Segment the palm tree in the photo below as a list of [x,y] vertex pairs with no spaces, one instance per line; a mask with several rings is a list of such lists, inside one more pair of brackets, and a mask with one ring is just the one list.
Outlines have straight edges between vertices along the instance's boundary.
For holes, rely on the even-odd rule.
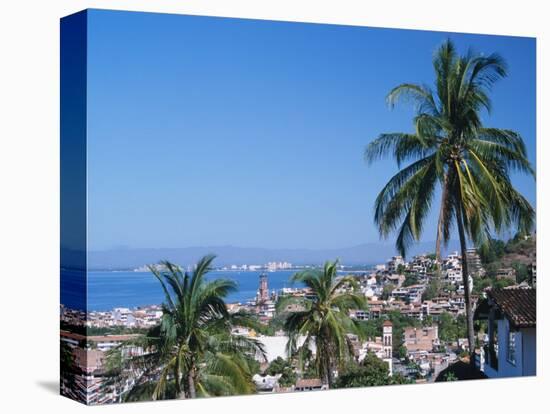
[[[411,244],[420,238],[437,187],[441,188],[436,240],[436,257],[440,261],[441,245],[446,245],[455,225],[460,240],[469,348],[473,354],[475,344],[474,337],[472,307],[466,257],[467,239],[477,247],[483,247],[493,233],[515,226],[522,232],[530,231],[534,223],[534,210],[527,200],[514,188],[510,180],[510,172],[517,171],[535,176],[527,157],[525,145],[520,135],[512,130],[484,127],[481,118],[482,110],[491,111],[491,101],[488,95],[492,85],[507,74],[506,64],[498,54],[474,55],[470,50],[465,56],[458,55],[452,42],[448,39],[435,53],[433,63],[435,74],[435,92],[428,86],[409,83],[402,84],[391,90],[387,99],[392,108],[402,97],[413,101],[416,109],[413,133],[383,133],[366,147],[365,157],[368,164],[387,155],[392,155],[401,169],[382,189],[375,202],[375,221],[382,236],[387,237],[392,231],[397,231],[396,247],[403,256]],[[401,168],[406,161],[408,166]]]
[[[150,270],[159,281],[164,292],[166,299],[162,306],[163,314],[160,325],[152,328],[146,338],[141,341],[141,347],[146,350],[145,354],[127,360],[126,369],[139,372],[141,378],[158,378],[152,395],[153,399],[166,398],[169,383],[174,389],[175,396],[181,398],[194,398],[198,396],[244,394],[252,393],[255,389],[251,379],[251,361],[257,357],[265,359],[265,352],[261,343],[256,340],[242,336],[232,335],[233,326],[247,326],[254,323],[249,316],[244,314],[228,314],[224,298],[237,287],[233,281],[222,279],[207,281],[205,277],[215,256],[206,256],[198,262],[192,274],[182,272],[181,268],[167,261],[161,262],[162,270],[155,266],[149,266]],[[117,360],[113,354],[110,359]]]
[[315,347],[315,358],[313,362],[317,373],[325,386],[332,386],[334,382],[333,374],[334,370],[343,365],[351,354],[351,347],[347,333],[353,333],[360,334],[359,328],[349,316],[349,310],[353,308],[364,309],[366,305],[365,298],[361,293],[357,293],[357,283],[354,278],[349,276],[337,278],[337,269],[338,261],[332,262],[327,261],[322,271],[305,271],[297,273],[293,276],[292,281],[302,283],[311,290],[313,299],[302,299],[303,310],[290,313],[285,321],[284,328],[289,338],[287,346],[289,356],[297,355],[303,369],[305,360],[311,349]]

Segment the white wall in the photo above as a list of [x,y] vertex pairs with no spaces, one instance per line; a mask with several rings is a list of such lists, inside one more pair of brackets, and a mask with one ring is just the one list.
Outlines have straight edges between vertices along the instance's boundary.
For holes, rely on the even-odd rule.
[[[278,357],[285,359],[287,359],[288,355],[286,351],[286,347],[288,340],[288,336],[260,336],[256,338],[264,345],[267,356],[268,363],[274,360]],[[300,336],[297,341],[297,345],[300,346],[304,343],[306,336]],[[315,344],[310,344],[310,349],[313,354],[315,354],[316,350]]]

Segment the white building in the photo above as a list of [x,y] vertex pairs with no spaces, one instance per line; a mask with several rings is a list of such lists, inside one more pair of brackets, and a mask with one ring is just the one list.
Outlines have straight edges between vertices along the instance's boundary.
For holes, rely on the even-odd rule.
[[393,273],[397,272],[397,270],[400,265],[405,266],[406,262],[404,261],[403,257],[398,255],[399,256],[394,256],[389,260],[387,264],[387,268],[388,272]]
[[422,297],[422,293],[423,293],[425,289],[425,285],[417,284],[419,285],[413,285],[406,287],[401,287],[393,290],[391,294],[392,298],[406,301],[410,303],[420,302]]
[[445,270],[445,273],[446,277],[450,283],[455,284],[460,284],[462,281],[462,270],[459,266],[458,268],[452,268]]
[[115,324],[117,324],[126,325],[128,321],[128,317],[132,315],[131,310],[128,308],[114,308],[112,312],[112,318]]

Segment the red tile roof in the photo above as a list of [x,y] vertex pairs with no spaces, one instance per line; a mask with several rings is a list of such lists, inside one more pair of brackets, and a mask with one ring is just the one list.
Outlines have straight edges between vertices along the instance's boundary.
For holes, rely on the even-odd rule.
[[530,288],[515,288],[513,289],[493,289],[488,291],[488,296],[493,299],[502,312],[516,328],[536,327],[536,289]]
[[296,384],[296,388],[314,388],[321,387],[322,383],[321,379],[299,379]]
[[120,335],[107,335],[93,336],[89,336],[88,335],[87,340],[93,342],[114,342],[127,341],[138,338],[143,335],[137,334],[122,334]]

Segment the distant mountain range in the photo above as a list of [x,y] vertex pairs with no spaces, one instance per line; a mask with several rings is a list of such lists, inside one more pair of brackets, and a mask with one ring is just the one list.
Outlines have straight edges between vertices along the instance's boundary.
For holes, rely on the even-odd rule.
[[[168,260],[186,266],[194,263],[201,257],[207,254],[212,253],[217,255],[215,266],[251,264],[261,265],[273,261],[286,261],[296,265],[315,264],[320,264],[327,260],[340,259],[341,263],[347,265],[358,265],[384,263],[392,256],[396,254],[394,245],[387,243],[367,243],[347,248],[323,249],[285,249],[255,248],[228,246],[218,246],[171,248],[125,248],[97,251],[89,251],[88,256],[88,268],[93,270],[122,269],[132,269],[148,264],[156,263],[161,260]],[[434,251],[435,242],[422,242],[414,245],[410,250],[409,256]],[[455,241],[450,241],[447,251],[458,250],[459,244]]]

